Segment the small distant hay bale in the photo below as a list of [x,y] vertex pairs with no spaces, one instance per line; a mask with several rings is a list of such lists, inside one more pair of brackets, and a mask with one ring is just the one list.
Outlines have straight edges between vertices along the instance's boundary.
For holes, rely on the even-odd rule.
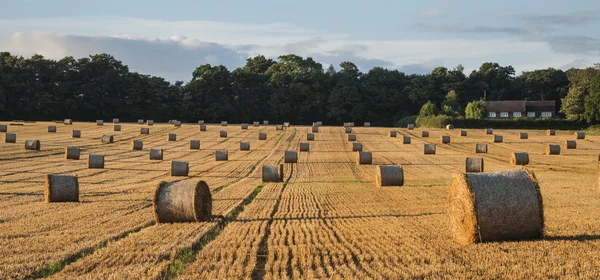
[[365,122],[364,125],[364,127],[370,127],[371,125],[371,123],[369,122]]
[[242,151],[246,151],[250,150],[250,144],[247,142],[240,142],[240,150]]
[[144,124],[145,123],[144,119],[138,119],[137,122],[139,124]]
[[246,123],[242,123],[241,125],[241,129],[245,130],[248,129],[248,124]]
[[175,127],[180,127],[181,125],[181,121],[177,120],[176,119],[173,123]]
[[72,125],[73,122],[72,119],[65,119],[63,123],[66,125]]
[[119,123],[119,119],[117,118],[113,118],[112,122],[114,123],[112,124],[118,124]]
[[348,134],[347,137],[347,141],[356,141],[356,135],[354,134]]
[[227,124],[227,121],[221,121],[221,126],[227,126],[228,122]]
[[357,152],[357,164],[360,165],[367,165],[372,164],[372,153],[370,152],[361,151]]
[[110,144],[114,142],[114,137],[111,135],[103,135],[101,139],[101,142],[104,144]]
[[314,133],[307,133],[307,140],[310,141],[314,141],[315,135]]
[[503,136],[499,135],[494,135],[493,141],[495,142],[493,143],[502,143],[503,141]]
[[65,150],[65,159],[78,160],[80,159],[80,148],[78,147],[73,146],[69,147],[66,147]]
[[493,129],[491,128],[487,128],[486,130],[486,134],[491,135],[493,134]]
[[290,127],[290,122],[284,122],[283,125],[285,127]]
[[200,131],[207,131],[207,126],[203,124],[204,125],[200,125]]
[[140,134],[147,134],[145,135],[151,134],[148,132],[150,132],[149,128],[145,127],[141,127],[143,128],[140,128]]
[[254,127],[259,127],[260,126],[260,122],[256,121],[254,121],[253,124]]
[[267,120],[263,120],[263,125],[269,125],[269,121]]
[[0,132],[7,132],[7,125],[0,125]]
[[163,160],[163,158],[164,150],[162,149],[156,148],[153,148],[152,150],[151,148],[149,154],[150,160]]
[[449,144],[451,139],[449,135],[442,135],[441,138],[441,143],[444,144]]
[[132,150],[142,150],[143,148],[143,141],[139,140],[132,140],[130,146]]
[[312,133],[318,133],[319,131],[319,126],[313,126],[312,129]]
[[560,147],[559,145],[549,144],[546,147],[546,155],[559,155],[560,153]]
[[190,140],[190,149],[194,149],[199,150],[200,148],[200,140]]
[[476,144],[476,153],[486,153],[488,152],[488,148],[487,144],[483,143],[480,143]]
[[209,187],[205,181],[180,181],[178,182],[161,182],[155,192],[153,201],[154,217],[157,223],[177,223],[200,222],[210,221],[212,218],[212,199]]
[[16,139],[17,137],[16,133],[6,133],[5,136],[5,143],[16,143]]
[[283,130],[283,126],[281,125],[276,125],[276,130]]
[[514,152],[510,154],[510,163],[513,165],[527,165],[529,164],[529,160],[528,153],[524,152]]
[[189,163],[186,161],[172,161],[171,164],[171,176],[188,176],[189,172]]
[[469,173],[479,173],[484,172],[484,159],[482,158],[475,158],[467,157],[465,166],[466,171],[464,172]]
[[259,140],[267,140],[267,134],[264,132],[259,132],[258,136]]
[[263,165],[262,168],[262,182],[283,182],[283,178],[284,174],[283,169],[284,168],[283,164],[280,164],[276,165]]
[[520,134],[520,139],[528,139],[528,133],[522,132]]
[[286,150],[284,156],[284,162],[287,163],[297,163],[297,153],[296,151]]
[[318,121],[314,123],[313,122],[313,126],[322,126],[323,125],[322,121]]
[[169,119],[168,124],[174,124],[176,120],[170,120]]
[[350,127],[354,127],[355,126],[354,122],[349,122],[348,125]]
[[26,140],[24,145],[26,150],[34,150],[39,151],[40,149],[40,141],[38,140]]
[[415,126],[414,124],[408,124],[407,127],[408,130],[414,130]]
[[460,130],[460,136],[462,137],[466,137],[467,135],[467,131],[465,130]]
[[401,166],[397,165],[379,165],[376,169],[376,183],[378,187],[387,186],[403,186],[404,182],[403,170]]
[[96,120],[97,127],[98,126],[103,126],[103,120]]
[[116,124],[114,125],[113,126],[113,130],[116,131],[121,131],[121,125],[117,124]]
[[93,169],[103,169],[105,161],[104,160],[104,156],[99,154],[90,154],[88,160],[88,168]]
[[153,126],[154,122],[153,120],[147,120],[146,124],[149,126]]
[[580,139],[578,140],[585,139],[585,133],[583,131],[579,131],[574,133],[575,139]]
[[397,132],[395,131],[389,131],[388,136],[391,137],[396,137],[397,136]]
[[80,138],[81,136],[81,131],[79,130],[72,130],[72,138]]
[[429,137],[429,132],[427,131],[422,131],[421,136],[422,137]]
[[221,130],[219,134],[220,137],[223,138],[227,138],[227,131],[223,130]]
[[359,142],[353,142],[352,145],[352,151],[354,152],[358,152],[362,151],[362,144]]
[[56,132],[56,126],[48,126],[48,132],[52,133]]
[[446,127],[447,130],[451,130],[455,128],[454,127],[452,124],[448,124]]
[[574,140],[565,140],[565,145],[566,149],[576,149],[577,146],[577,142]]
[[215,154],[216,161],[228,161],[228,151],[226,150],[217,150]]
[[427,155],[435,155],[436,153],[436,148],[435,144],[424,144],[424,154]]
[[44,192],[45,202],[49,203],[60,202],[79,202],[79,186],[77,177],[73,176],[65,175],[59,175],[47,174],[44,181],[45,185]]
[[403,136],[403,144],[411,144],[411,137],[409,136]]
[[176,134],[172,133],[169,133],[168,136],[168,141],[176,141]]
[[205,121],[203,120],[198,120],[198,125],[204,125],[205,123]]
[[544,232],[544,223],[543,204],[539,186],[533,173],[523,170],[511,170],[509,171],[464,174],[466,173],[455,174],[448,188],[448,194],[450,225],[456,243],[469,244],[484,242],[502,241],[541,238]]
[[308,152],[310,148],[310,147],[309,143],[305,142],[300,142],[299,145],[299,149],[302,153],[304,151]]
[[554,136],[556,132],[555,131],[554,129],[548,129],[546,132],[547,135],[550,136]]
[[351,133],[352,132],[352,128],[350,127],[345,127],[345,133]]

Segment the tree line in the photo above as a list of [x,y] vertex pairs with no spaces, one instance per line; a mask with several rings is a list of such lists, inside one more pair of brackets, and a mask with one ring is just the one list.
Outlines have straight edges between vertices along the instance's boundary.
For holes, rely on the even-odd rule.
[[[59,60],[46,59],[41,54],[27,58],[0,51],[0,119],[53,120],[68,118],[84,121],[117,118],[124,120],[149,119],[160,121],[175,119],[192,122],[201,119],[211,122],[225,120],[236,123],[263,120],[278,122],[288,121],[294,124],[309,124],[317,120],[333,124],[349,121],[370,121],[373,125],[390,126],[405,118],[418,115],[424,103],[437,113],[463,117],[469,103],[485,100],[557,100],[561,113],[569,119],[591,122],[600,122],[600,65],[584,69],[572,69],[565,71],[551,68],[520,73],[517,77],[513,67],[486,62],[467,76],[461,64],[452,69],[439,66],[426,75],[408,75],[397,70],[374,67],[364,74],[353,62],[342,62],[336,70],[331,64],[327,69],[310,57],[305,58],[292,54],[281,56],[276,60],[260,56],[248,58],[245,65],[231,71],[222,65],[202,64],[194,70],[189,81],[171,83],[163,78],[133,72],[120,61],[108,54],[99,54],[77,59],[69,56]],[[467,113],[467,117],[478,114]]]

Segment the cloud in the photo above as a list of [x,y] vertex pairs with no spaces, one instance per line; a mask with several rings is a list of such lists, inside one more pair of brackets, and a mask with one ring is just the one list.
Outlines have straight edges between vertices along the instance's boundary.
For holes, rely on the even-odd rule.
[[443,13],[443,11],[447,8],[448,4],[448,0],[442,0],[441,2],[434,6],[429,9],[428,9],[417,14],[417,18],[423,18],[423,19],[440,17]]
[[463,33],[486,34],[497,34],[520,35],[527,35],[531,34],[531,30],[527,28],[523,27],[503,27],[483,26],[465,27],[450,23],[442,24],[424,24],[422,23],[414,25],[418,28],[428,31],[442,32]]
[[573,68],[584,68],[589,67],[594,63],[588,59],[578,58],[566,64],[559,66],[558,68],[566,71],[567,70]]
[[562,14],[540,15],[531,14],[519,15],[515,15],[514,17],[519,20],[538,25],[556,25],[573,26],[582,25],[590,22],[596,19],[598,15],[598,13],[594,11],[578,11],[569,13]]

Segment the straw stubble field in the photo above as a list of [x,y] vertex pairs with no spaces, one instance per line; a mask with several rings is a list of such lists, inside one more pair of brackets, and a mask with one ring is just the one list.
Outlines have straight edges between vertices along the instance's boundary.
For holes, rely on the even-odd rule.
[[[164,124],[150,126],[150,135],[140,135],[141,124],[121,123],[122,131],[113,131],[112,125],[97,126],[91,123],[58,124],[56,133],[47,133],[47,122],[7,127],[17,134],[17,143],[0,144],[0,272],[3,278],[100,278],[107,279],[158,278],[204,279],[225,278],[467,278],[600,278],[600,190],[596,179],[600,137],[590,136],[577,141],[577,149],[562,150],[560,155],[545,155],[546,143],[560,144],[573,137],[573,132],[557,131],[555,136],[547,136],[544,131],[529,131],[529,139],[519,139],[520,130],[495,130],[494,134],[503,135],[503,143],[493,143],[493,137],[482,130],[468,130],[468,137],[460,137],[460,130],[430,130],[430,138],[422,138],[420,130],[397,129],[398,138],[388,137],[389,128],[355,127],[351,130],[365,150],[373,153],[373,165],[356,165],[356,157],[342,127],[321,127],[310,145],[310,152],[298,152],[298,164],[285,164],[283,183],[261,183],[260,170],[263,164],[283,163],[284,150],[298,150],[299,142],[305,142],[310,127],[293,126],[279,131],[273,126],[250,127],[243,131],[239,125],[219,126],[209,124],[206,132],[201,132],[198,125],[184,124],[180,127]],[[534,172],[539,182],[544,202],[546,233],[544,239],[464,245],[453,242],[447,214],[447,187],[453,174],[465,170],[465,157],[484,157],[486,171],[517,169],[509,164],[509,152],[528,151],[530,159],[528,169]],[[155,224],[152,207],[153,192],[160,181],[206,180],[212,192],[214,219],[207,223]],[[80,185],[80,203],[44,203],[44,174],[77,174]],[[374,182],[376,164],[400,164],[404,169],[405,186],[377,188]],[[189,161],[189,177],[170,177],[170,160]],[[88,154],[105,155],[105,169],[87,169]],[[68,146],[81,146],[81,160],[64,160],[64,149]],[[149,148],[164,148],[164,161],[149,160]],[[41,151],[28,151],[23,148],[26,139],[39,139]],[[229,161],[215,161],[216,149],[229,149]],[[436,155],[423,155],[424,143],[437,143]],[[475,143],[488,143],[488,154],[475,154]],[[131,150],[129,142],[134,139],[143,141],[143,150]],[[115,143],[101,144],[102,134],[113,134]],[[189,140],[200,140],[200,150],[190,150]],[[249,142],[251,151],[239,151],[240,141]],[[451,144],[440,144],[440,135],[451,135]],[[81,138],[71,138],[71,129],[82,130]],[[258,131],[267,131],[267,141],[258,140]],[[167,133],[177,133],[177,141],[167,141]],[[219,130],[228,130],[228,138],[219,138]],[[403,144],[403,136],[411,136],[411,144]]]

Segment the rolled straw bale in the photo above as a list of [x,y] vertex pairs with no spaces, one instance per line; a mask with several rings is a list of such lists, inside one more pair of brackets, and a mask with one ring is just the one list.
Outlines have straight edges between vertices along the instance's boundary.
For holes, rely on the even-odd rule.
[[555,135],[555,130],[553,129],[548,129],[546,132],[546,133],[548,136],[552,136]]
[[347,137],[347,141],[356,141],[356,135],[354,134],[348,134]]
[[480,143],[476,144],[476,153],[487,153],[488,151],[488,149],[487,144],[483,143]]
[[283,125],[285,127],[290,127],[290,122],[284,122]]
[[219,134],[220,137],[223,138],[227,138],[227,131],[223,130],[221,130]]
[[198,125],[204,125],[205,123],[205,121],[203,120],[199,120],[198,123]]
[[441,138],[441,143],[444,144],[449,144],[451,139],[450,140],[450,136],[448,135],[442,135]]
[[103,120],[96,120],[97,127],[98,126],[103,126]]
[[259,140],[266,140],[267,138],[267,134],[264,132],[259,132]]
[[503,136],[499,135],[494,135],[493,141],[495,142],[493,143],[502,143],[503,141]]
[[154,149],[150,149],[150,154],[149,152],[150,160],[163,160],[163,153],[164,153],[163,149],[155,148]]
[[171,176],[188,176],[189,172],[189,163],[186,161],[172,161],[171,166]]
[[181,125],[181,121],[177,120],[176,119],[173,123],[175,127],[180,127]]
[[283,169],[283,164],[278,164],[280,165],[263,165],[262,168],[262,182],[283,182],[283,178],[284,174]]
[[56,126],[48,126],[48,132],[56,132]]
[[253,124],[254,127],[259,127],[260,125],[261,124],[257,121],[254,121]]
[[215,154],[216,161],[227,161],[228,159],[228,151],[226,150],[217,150]]
[[354,152],[358,152],[362,151],[362,144],[359,142],[353,142],[352,145],[352,151]]
[[510,154],[510,163],[513,165],[527,165],[529,164],[529,160],[528,153],[524,152],[514,152]]
[[79,202],[79,186],[77,177],[73,176],[65,175],[59,175],[47,174],[44,181],[45,185],[44,192],[45,201],[48,203],[57,202]]
[[541,238],[544,231],[544,224],[543,203],[540,189],[534,174],[525,170],[510,170],[507,171],[465,174],[455,174],[448,188],[448,195],[450,224],[454,238],[458,243],[467,244],[486,242]]
[[139,140],[132,140],[130,145],[132,150],[142,150],[143,148],[143,141]]
[[465,130],[460,130],[460,136],[465,137],[467,136],[467,131]]
[[144,124],[145,123],[143,119],[138,119],[137,123],[140,124]]
[[104,167],[104,156],[99,154],[90,154],[88,160],[88,168],[93,169],[91,168],[103,169]]
[[451,130],[455,128],[454,127],[452,124],[448,124],[446,127],[447,130]]
[[387,186],[403,186],[404,182],[403,169],[398,165],[379,165],[376,169],[376,183],[378,187]]
[[0,125],[0,132],[7,132],[7,125]]
[[407,127],[408,130],[414,130],[415,125],[413,124],[408,124]]
[[209,187],[205,181],[180,181],[178,182],[161,182],[157,188],[153,200],[154,216],[157,223],[202,222],[212,220],[212,199]]
[[314,140],[315,136],[315,134],[313,133],[307,133],[307,140],[312,141]]
[[269,125],[269,121],[267,120],[263,120],[263,125]]
[[250,149],[250,144],[247,142],[240,142],[240,150],[245,151],[251,150]]
[[119,123],[119,119],[117,118],[113,118],[113,124],[118,124]]
[[319,126],[313,126],[312,129],[312,133],[318,133],[319,131]]
[[25,143],[25,149],[28,150],[35,150],[39,151],[40,149],[40,141],[38,140],[26,140]]
[[73,123],[71,119],[65,119],[63,123],[66,125],[72,125],[72,123]]
[[424,154],[427,155],[431,154],[435,155],[436,153],[436,148],[435,144],[424,144]]
[[190,140],[190,149],[194,149],[199,150],[200,148],[200,140]]
[[227,126],[228,122],[227,124],[227,121],[221,121],[221,126]]
[[372,153],[370,152],[359,151],[358,153],[357,151],[357,164],[359,165],[363,165],[372,164]]
[[281,125],[276,125],[276,130],[283,130],[283,126]]
[[79,130],[72,130],[72,138],[80,138],[81,136],[81,131]]
[[299,149],[302,153],[302,151],[309,151],[310,148],[309,143],[305,142],[300,142],[299,147]]
[[350,127],[345,127],[345,133],[351,133],[352,132],[352,128]]
[[429,137],[429,132],[427,131],[422,131],[421,136],[422,137]]
[[560,153],[560,147],[559,145],[549,144],[546,147],[546,155],[559,155]]
[[65,159],[79,160],[80,158],[80,149],[81,148],[72,146],[70,147],[66,147],[65,150]]
[[411,144],[411,137],[409,136],[403,136],[403,144]]
[[284,162],[287,163],[297,163],[297,153],[296,151],[286,150],[284,156]]
[[147,120],[146,124],[149,126],[153,126],[154,122],[153,120]]
[[585,133],[583,131],[579,131],[574,133],[575,139],[585,139]]
[[528,139],[528,133],[522,132],[520,134],[520,139]]
[[355,126],[354,122],[349,122],[348,125],[350,127],[354,127]]
[[323,125],[322,121],[317,121],[316,124],[318,126],[322,126]]
[[388,136],[391,137],[396,137],[397,133],[396,131],[389,131]]
[[493,129],[491,128],[487,128],[486,130],[486,134],[490,135],[493,134]]
[[104,144],[109,144],[114,142],[114,137],[111,135],[103,135],[101,139],[101,142]]
[[174,124],[176,120],[170,120],[169,119],[168,124]]
[[116,124],[114,125],[113,126],[113,130],[116,131],[121,131],[121,125],[117,124]]
[[577,143],[575,140],[565,140],[565,145],[566,149],[576,149]]
[[176,141],[176,134],[172,133],[169,133],[168,136],[168,141]]
[[371,126],[370,122],[365,122],[364,125],[364,127],[370,127]]
[[248,124],[246,123],[242,123],[241,125],[241,129],[245,130],[248,129]]
[[204,125],[200,125],[200,131],[207,131],[207,126],[203,124]]
[[484,172],[484,159],[482,158],[475,158],[467,157],[466,160],[466,165],[465,169],[466,169],[465,173],[479,173]]
[[6,133],[5,136],[5,143],[16,143],[16,137],[17,137],[16,133]]
[[347,127],[348,125],[347,121],[346,123],[345,121],[343,124],[343,127]]
[[143,127],[141,128],[140,129],[140,134],[149,134],[149,130],[150,132],[149,128]]

